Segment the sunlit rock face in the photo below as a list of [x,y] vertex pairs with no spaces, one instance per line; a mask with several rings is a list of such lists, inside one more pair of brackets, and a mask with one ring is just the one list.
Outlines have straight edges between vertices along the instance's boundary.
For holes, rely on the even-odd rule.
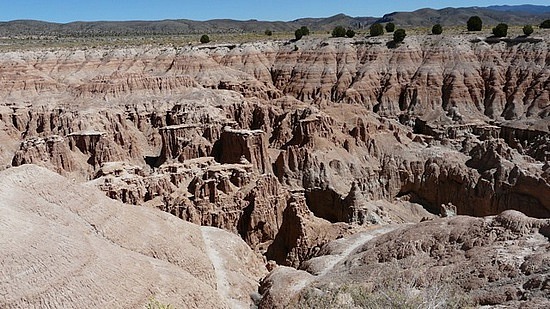
[[33,163],[47,168],[78,182],[85,182],[102,190],[108,197],[125,203],[155,207],[196,224],[219,227],[239,235],[255,251],[280,264],[298,267],[316,255],[330,240],[351,235],[370,226],[414,222],[444,214],[491,216],[513,208],[537,219],[550,217],[549,120],[549,51],[547,37],[539,42],[490,44],[470,34],[451,36],[410,36],[394,49],[374,38],[338,39],[307,38],[294,43],[274,41],[224,45],[173,47],[139,47],[88,49],[59,49],[7,52],[0,55],[0,162],[2,169]]

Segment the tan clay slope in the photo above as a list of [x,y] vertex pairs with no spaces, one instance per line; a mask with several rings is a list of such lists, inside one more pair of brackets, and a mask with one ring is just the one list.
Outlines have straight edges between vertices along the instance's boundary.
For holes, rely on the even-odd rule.
[[[156,209],[130,206],[111,200],[94,188],[73,184],[64,178],[43,168],[31,165],[4,170],[0,175],[0,270],[2,274],[0,284],[0,308],[143,308],[152,298],[179,308],[246,308],[250,306],[249,294],[257,291],[257,281],[262,275],[262,264],[241,239],[226,232],[200,228]],[[210,252],[228,257],[223,264],[213,259]],[[205,237],[211,240],[205,243]]]
[[264,280],[262,285],[263,297],[260,308],[303,308],[320,306],[324,308],[356,308],[353,304],[366,308],[416,307],[421,308],[462,308],[468,305],[502,305],[506,308],[547,308],[550,304],[549,254],[550,219],[532,219],[516,211],[508,210],[495,217],[476,218],[461,216],[446,218],[398,227],[388,233],[388,228],[368,231],[334,241],[322,247],[317,256],[304,263],[301,270],[278,266]]

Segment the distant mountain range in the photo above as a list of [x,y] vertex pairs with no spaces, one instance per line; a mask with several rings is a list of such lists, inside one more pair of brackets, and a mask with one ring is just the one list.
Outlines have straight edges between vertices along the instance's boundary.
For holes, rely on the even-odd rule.
[[339,25],[349,28],[360,29],[368,28],[372,24],[376,22],[392,22],[399,26],[408,27],[428,27],[438,22],[445,26],[464,25],[470,16],[475,15],[481,17],[485,25],[491,25],[503,22],[513,25],[523,25],[527,24],[538,25],[543,21],[550,18],[550,6],[518,5],[520,6],[492,6],[483,8],[479,7],[432,9],[427,8],[409,12],[396,12],[387,14],[382,17],[352,17],[342,14],[326,18],[306,18],[289,21],[277,21],[273,22],[252,20],[242,21],[223,19],[204,21],[194,21],[185,19],[153,21],[111,21],[55,23],[31,20],[20,20],[5,22],[0,22],[0,37],[23,35],[85,36],[138,35],[163,35],[186,34],[215,33],[238,33],[255,32],[262,33],[267,29],[274,31],[293,31],[302,26],[306,26],[314,31],[329,31]]
[[402,26],[422,26],[427,27],[437,23],[447,26],[464,25],[470,16],[477,15],[483,20],[484,25],[495,25],[499,23],[506,23],[512,25],[526,25],[524,24],[538,25],[543,21],[550,18],[550,6],[535,6],[539,9],[534,13],[526,10],[536,10],[530,6],[507,6],[505,7],[497,7],[494,9],[490,7],[484,8],[478,7],[456,8],[446,8],[437,10],[427,8],[418,10],[411,12],[396,12],[384,15],[378,22],[393,22]]
[[487,7],[487,9],[499,11],[510,12],[524,12],[534,14],[540,14],[549,13],[550,11],[550,6],[531,5],[527,4],[528,5],[519,5],[513,6],[507,5],[495,6],[491,6]]

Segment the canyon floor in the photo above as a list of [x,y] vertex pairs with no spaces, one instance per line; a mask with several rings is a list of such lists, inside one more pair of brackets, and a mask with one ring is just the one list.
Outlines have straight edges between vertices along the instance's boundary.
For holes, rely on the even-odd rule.
[[505,308],[541,308],[550,306],[550,91],[550,32],[540,30],[531,38],[493,39],[482,34],[410,35],[399,45],[388,44],[388,36],[347,38],[307,37],[298,41],[279,40],[197,45],[54,46],[4,50],[0,55],[0,267],[0,308],[141,308],[169,304],[177,308],[388,308],[392,307],[457,308],[481,306]]

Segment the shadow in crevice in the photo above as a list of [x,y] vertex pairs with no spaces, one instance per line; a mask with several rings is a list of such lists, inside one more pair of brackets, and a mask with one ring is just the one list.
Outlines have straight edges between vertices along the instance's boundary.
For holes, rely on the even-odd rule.
[[434,215],[435,215],[439,216],[441,213],[441,209],[432,203],[424,199],[414,192],[413,191],[410,191],[406,192],[401,192],[395,197],[398,198],[406,198],[409,202],[418,204],[422,206],[425,210]]
[[161,162],[160,157],[161,156],[145,156],[144,159],[147,165],[152,168],[157,168],[164,162]]
[[305,194],[306,204],[316,217],[322,218],[331,222],[331,223],[342,222],[348,222],[346,207],[342,196],[330,188],[324,189],[315,188],[317,189],[306,190]]

